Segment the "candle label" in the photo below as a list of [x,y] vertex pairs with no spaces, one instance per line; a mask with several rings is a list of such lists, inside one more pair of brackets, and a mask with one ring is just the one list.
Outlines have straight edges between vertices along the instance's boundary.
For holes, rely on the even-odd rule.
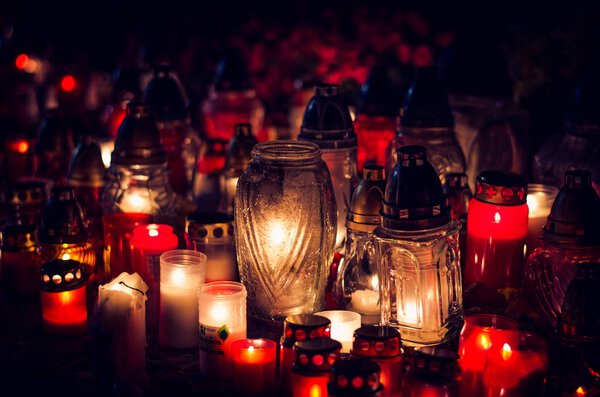
[[226,325],[219,327],[214,327],[206,325],[200,324],[200,336],[199,341],[200,349],[206,353],[217,354],[221,355],[224,354],[223,347],[224,342],[226,341],[230,334],[230,332]]
[[160,280],[160,258],[161,254],[157,254],[155,255],[147,255],[146,259],[147,261],[147,266],[148,272],[154,279],[155,280]]

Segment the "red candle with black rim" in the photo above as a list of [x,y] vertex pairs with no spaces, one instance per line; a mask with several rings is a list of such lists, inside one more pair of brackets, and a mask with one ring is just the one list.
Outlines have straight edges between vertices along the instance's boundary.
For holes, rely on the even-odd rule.
[[294,346],[295,360],[292,366],[291,381],[292,390],[291,397],[328,397],[327,386],[329,381],[331,368],[339,356],[342,344],[329,338],[320,338],[313,340],[297,341]]

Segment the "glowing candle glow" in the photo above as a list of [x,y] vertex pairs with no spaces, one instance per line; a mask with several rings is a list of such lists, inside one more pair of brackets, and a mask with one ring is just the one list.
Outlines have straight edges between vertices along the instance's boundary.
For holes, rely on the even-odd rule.
[[242,339],[233,342],[231,347],[233,367],[232,374],[235,391],[244,395],[257,396],[271,395],[275,393],[276,357],[277,345],[274,341],[266,339]]
[[159,342],[162,347],[191,348],[198,345],[198,290],[204,281],[207,258],[204,254],[188,250],[173,250],[160,255],[160,296],[159,319]]
[[550,213],[554,200],[558,194],[558,190],[556,187],[537,184],[529,184],[528,186],[527,205],[529,210],[528,221],[528,232],[526,241],[527,251],[529,254],[537,247],[542,230]]
[[341,344],[334,340],[326,338],[320,338],[320,339],[301,341],[296,342],[294,347],[295,353],[295,361],[292,367],[291,382],[291,397],[327,397],[327,386],[330,376],[331,367],[335,362],[340,354]]
[[326,317],[331,321],[331,338],[338,341],[342,344],[342,353],[349,353],[351,349],[354,331],[361,327],[361,317],[359,313],[341,310],[332,310],[330,311],[323,311],[314,314],[316,315]]
[[105,167],[109,168],[111,164],[111,156],[114,149],[115,142],[111,139],[107,139],[105,140],[101,140],[99,143],[100,148],[101,152],[102,161]]

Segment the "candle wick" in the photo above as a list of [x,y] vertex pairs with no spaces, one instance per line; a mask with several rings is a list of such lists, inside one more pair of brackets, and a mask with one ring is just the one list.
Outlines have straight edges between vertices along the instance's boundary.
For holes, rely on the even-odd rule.
[[137,291],[143,295],[144,296],[146,296],[145,292],[137,288],[132,287],[126,284],[125,282],[121,281],[120,280],[119,284],[131,289]]

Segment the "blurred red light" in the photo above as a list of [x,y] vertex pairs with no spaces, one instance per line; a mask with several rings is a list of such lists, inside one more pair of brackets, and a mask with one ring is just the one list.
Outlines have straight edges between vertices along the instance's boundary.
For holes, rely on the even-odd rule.
[[26,140],[20,139],[22,140],[17,140],[9,143],[9,149],[13,152],[19,153],[20,154],[24,154],[28,152],[29,150],[29,142]]
[[19,55],[18,55],[15,61],[15,65],[18,69],[22,69],[21,70],[26,68],[29,61],[29,57],[25,54],[21,54]]
[[76,88],[77,84],[75,78],[71,75],[65,75],[61,81],[61,89],[66,92],[71,92]]

